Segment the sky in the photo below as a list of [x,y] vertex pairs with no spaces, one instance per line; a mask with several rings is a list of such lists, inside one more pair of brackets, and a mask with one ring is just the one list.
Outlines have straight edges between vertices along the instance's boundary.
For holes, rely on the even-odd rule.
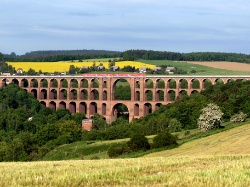
[[0,52],[6,54],[13,52],[19,55],[32,51],[43,50],[64,50],[91,49],[119,51],[123,51],[131,49],[140,49],[179,52],[187,53],[190,52],[230,52],[250,54],[250,0],[44,0],[40,1],[32,0],[0,0]]

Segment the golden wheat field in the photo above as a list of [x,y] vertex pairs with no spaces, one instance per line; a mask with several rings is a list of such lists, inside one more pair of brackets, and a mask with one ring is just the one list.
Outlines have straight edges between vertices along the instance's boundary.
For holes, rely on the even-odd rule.
[[0,163],[0,186],[77,186],[75,187],[84,186],[143,186],[179,186],[220,187],[224,186],[241,187],[246,187],[250,186],[250,155],[210,155],[208,156],[184,156],[162,157],[147,158],[125,159],[94,160],[76,161],[59,161],[47,162]]
[[[40,70],[43,72],[64,72],[69,70],[70,65],[74,65],[76,67],[89,66],[89,67],[93,65],[93,62],[8,62],[8,65],[12,65],[17,70],[18,68],[22,68],[24,70],[22,71],[27,71],[31,68],[38,72]],[[151,69],[155,67],[155,65],[148,64],[140,62],[132,61],[123,61],[119,62],[116,62],[116,66],[118,66],[121,68],[123,68],[125,66],[135,66],[135,68],[146,67]],[[110,62],[96,62],[96,66],[98,66],[102,63],[107,70],[109,63]]]

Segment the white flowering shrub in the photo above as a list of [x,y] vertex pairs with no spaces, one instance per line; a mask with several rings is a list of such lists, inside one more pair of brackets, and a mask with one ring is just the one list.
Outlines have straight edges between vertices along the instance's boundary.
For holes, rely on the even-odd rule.
[[219,127],[222,119],[223,113],[220,109],[216,104],[211,103],[206,106],[206,107],[202,109],[202,113],[199,118],[197,123],[200,130],[202,131],[206,131],[213,128],[218,127]]
[[232,122],[244,122],[246,119],[248,115],[242,112],[239,113],[234,115],[230,118],[231,123]]

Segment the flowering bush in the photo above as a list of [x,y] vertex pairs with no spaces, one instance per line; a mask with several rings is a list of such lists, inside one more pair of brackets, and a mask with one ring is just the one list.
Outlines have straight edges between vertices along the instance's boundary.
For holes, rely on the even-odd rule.
[[242,112],[239,113],[234,115],[230,118],[231,123],[232,122],[244,122],[246,119],[248,115]]
[[201,131],[206,131],[213,128],[218,127],[219,127],[222,119],[223,113],[220,109],[216,104],[211,103],[206,106],[206,107],[202,109],[202,113],[199,118],[198,121],[198,127],[199,127]]

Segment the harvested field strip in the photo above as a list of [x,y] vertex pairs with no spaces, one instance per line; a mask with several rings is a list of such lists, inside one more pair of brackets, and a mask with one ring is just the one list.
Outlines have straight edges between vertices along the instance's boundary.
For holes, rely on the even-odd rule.
[[229,70],[240,71],[246,71],[250,72],[250,64],[241,63],[233,62],[187,62],[190,64],[194,64],[206,66],[216,68]]

